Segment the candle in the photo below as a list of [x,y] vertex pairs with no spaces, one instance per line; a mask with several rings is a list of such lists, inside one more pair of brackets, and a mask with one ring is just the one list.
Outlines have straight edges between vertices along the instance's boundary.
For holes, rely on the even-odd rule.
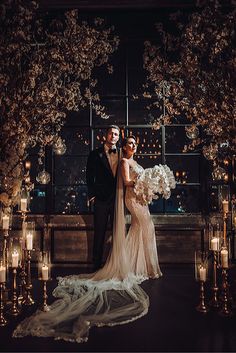
[[2,220],[3,222],[3,230],[8,230],[9,228],[9,216],[8,215],[4,215]]
[[228,213],[229,211],[229,202],[227,200],[223,200],[222,202],[223,210],[224,213]]
[[42,278],[44,281],[48,280],[49,276],[49,271],[48,273],[49,269],[47,265],[43,265],[42,268]]
[[221,252],[221,263],[223,268],[228,268],[228,250],[226,249],[222,249]]
[[199,271],[200,281],[201,281],[205,282],[206,280],[206,268],[205,268],[202,266],[199,267]]
[[214,236],[211,240],[211,250],[216,251],[220,250],[219,249],[219,238],[215,237]]
[[12,267],[16,268],[17,267],[18,267],[19,258],[19,254],[15,249],[14,252],[12,254]]
[[21,211],[27,211],[27,199],[21,199],[20,208]]
[[25,161],[25,168],[29,170],[31,166],[31,162],[29,161]]
[[1,265],[0,268],[0,283],[6,282],[6,267]]
[[28,250],[32,250],[33,248],[33,235],[32,233],[28,233],[26,236],[26,249]]

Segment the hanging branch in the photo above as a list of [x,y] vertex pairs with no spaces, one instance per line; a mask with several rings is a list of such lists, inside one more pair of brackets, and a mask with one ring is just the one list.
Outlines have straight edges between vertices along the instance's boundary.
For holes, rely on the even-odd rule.
[[[163,124],[170,124],[174,122],[181,122],[184,116],[192,126],[188,132],[196,130],[197,125],[202,127],[203,135],[201,139],[196,136],[188,145],[184,147],[184,151],[193,149],[197,146],[203,149],[203,153],[206,158],[214,160],[217,164],[225,158],[232,158],[232,154],[236,152],[235,128],[233,124],[233,118],[235,114],[235,97],[234,86],[236,49],[234,44],[235,40],[235,10],[230,6],[222,8],[219,1],[209,0],[203,2],[197,11],[187,16],[178,12],[170,16],[175,28],[170,31],[164,29],[162,24],[157,25],[158,38],[160,42],[158,46],[145,41],[144,66],[147,72],[147,82],[145,86],[145,92],[148,90],[151,97],[155,98],[152,106],[148,109],[153,109],[154,115],[153,127],[158,128]],[[160,105],[162,97],[161,92],[164,81],[166,83],[167,93],[165,99],[166,115],[155,114],[155,107]]]
[[22,161],[26,158],[28,148],[38,145],[43,148],[56,142],[62,126],[65,122],[68,111],[78,111],[91,103],[93,108],[101,118],[107,118],[104,107],[99,104],[100,96],[95,90],[97,81],[93,76],[94,67],[107,65],[109,70],[108,60],[112,53],[117,49],[119,40],[112,33],[113,29],[104,27],[103,20],[99,18],[95,19],[93,27],[85,22],[80,23],[77,10],[66,12],[63,16],[52,19],[46,14],[42,16],[35,1],[9,0],[1,6],[0,33],[0,78],[1,86],[0,107],[2,126],[0,133],[1,146],[0,169],[0,180],[1,184],[0,201],[7,205],[12,205],[16,204],[24,174]]

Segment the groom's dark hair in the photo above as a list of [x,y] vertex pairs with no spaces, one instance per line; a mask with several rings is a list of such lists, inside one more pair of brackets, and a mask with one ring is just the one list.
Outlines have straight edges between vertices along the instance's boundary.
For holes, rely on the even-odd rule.
[[109,130],[113,129],[111,128],[117,129],[120,133],[120,128],[116,125],[109,125],[106,130],[106,136],[108,134]]

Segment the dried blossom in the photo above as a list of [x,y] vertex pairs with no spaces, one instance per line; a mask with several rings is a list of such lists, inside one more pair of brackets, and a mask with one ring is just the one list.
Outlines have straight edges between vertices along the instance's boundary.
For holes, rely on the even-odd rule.
[[[85,22],[79,24],[78,11],[74,10],[66,12],[64,18],[56,18],[52,19],[46,14],[42,15],[37,9],[37,3],[33,1],[11,0],[2,5],[1,11],[4,15],[0,21],[0,77],[1,87],[0,104],[2,124],[0,135],[1,144],[0,177],[1,184],[0,195],[4,195],[0,200],[4,203],[16,204],[24,174],[22,161],[26,158],[28,148],[38,145],[43,147],[54,144],[66,119],[68,111],[77,111],[90,104],[101,118],[107,118],[104,107],[99,104],[99,94],[95,90],[97,80],[93,76],[94,68],[103,65],[107,65],[110,55],[117,49],[119,42],[118,37],[114,36],[111,28],[105,28],[102,19],[96,19],[94,28]],[[42,160],[42,155],[38,157]]]
[[[234,26],[236,13],[230,6],[222,8],[221,3],[214,0],[206,0],[199,4],[199,10],[190,14],[187,18],[185,14],[178,13],[171,15],[171,19],[176,26],[176,31],[168,32],[161,23],[156,26],[160,43],[158,46],[148,42],[144,42],[145,48],[143,59],[143,64],[147,72],[147,80],[144,90],[144,96],[147,91],[156,99],[148,109],[155,117],[155,106],[161,109],[159,116],[152,123],[155,130],[162,124],[175,122],[184,115],[192,126],[192,132],[198,125],[202,130],[202,138],[196,138],[193,133],[188,146],[184,146],[184,152],[198,145],[204,148],[204,154],[208,158],[221,160],[227,156],[232,159],[232,154],[236,152],[236,141],[234,132],[235,103],[234,82],[236,55],[235,42],[235,31]],[[228,146],[222,149],[221,145],[225,140],[229,141]],[[165,119],[167,114],[169,118]]]

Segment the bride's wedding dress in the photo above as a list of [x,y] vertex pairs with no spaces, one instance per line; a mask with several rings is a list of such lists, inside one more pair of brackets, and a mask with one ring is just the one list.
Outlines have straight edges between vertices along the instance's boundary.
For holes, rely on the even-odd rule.
[[[161,276],[158,260],[154,226],[147,206],[143,206],[137,202],[133,187],[126,187],[125,198],[123,192],[122,174],[118,171],[117,191],[114,220],[112,249],[103,268],[92,274],[73,275],[59,278],[58,286],[54,289],[53,294],[57,299],[50,307],[50,312],[38,311],[32,316],[21,322],[13,333],[13,337],[22,337],[28,335],[43,337],[53,337],[57,339],[80,342],[88,341],[89,329],[93,326],[112,326],[133,321],[146,314],[149,306],[149,297],[139,284],[149,278],[157,278]],[[133,181],[143,172],[143,168],[136,163],[130,170],[130,176]],[[124,198],[125,204],[131,215],[131,224],[126,236],[124,211]]]

